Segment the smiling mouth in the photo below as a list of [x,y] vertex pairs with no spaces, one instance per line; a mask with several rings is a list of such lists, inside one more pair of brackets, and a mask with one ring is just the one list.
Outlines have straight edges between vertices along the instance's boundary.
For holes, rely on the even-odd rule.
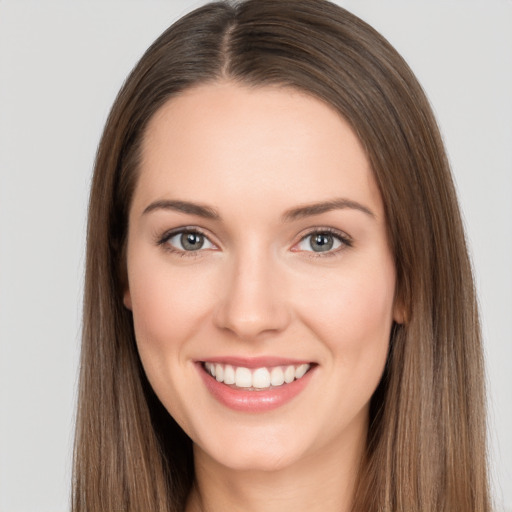
[[262,391],[280,387],[293,381],[302,379],[307,372],[312,368],[312,364],[306,363],[295,365],[290,365],[256,368],[252,369],[241,366],[236,366],[228,364],[216,363],[206,361],[202,363],[203,369],[218,382],[222,383],[231,388],[247,391]]

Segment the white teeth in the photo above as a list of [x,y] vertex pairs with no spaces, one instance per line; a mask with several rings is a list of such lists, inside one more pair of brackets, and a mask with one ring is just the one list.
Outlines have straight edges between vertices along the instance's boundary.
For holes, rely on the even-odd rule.
[[290,366],[287,366],[284,372],[284,379],[286,383],[291,383],[295,378],[295,370],[294,366]]
[[235,372],[235,386],[245,388],[252,387],[252,375],[251,371],[247,368],[242,367],[238,367]]
[[230,385],[235,384],[235,372],[234,368],[230,365],[226,365],[224,369],[224,383]]
[[214,377],[215,377],[215,365],[207,362],[206,364],[205,362],[205,367],[208,373]]
[[281,367],[273,367],[270,373],[271,385],[274,386],[279,386],[283,384],[284,382],[284,373]]
[[265,368],[260,368],[255,370],[252,376],[252,386],[256,388],[268,388],[271,383],[270,375],[269,371]]
[[217,381],[222,382],[223,382],[224,378],[224,369],[222,365],[220,364],[216,364],[215,367],[215,376]]
[[309,369],[309,365],[307,364],[301,364],[295,371],[295,378],[298,379],[299,379],[304,376],[308,369]]
[[295,380],[303,377],[310,368],[310,364],[302,364],[298,366],[290,365],[285,367],[279,366],[269,368],[263,367],[252,370],[244,367],[235,367],[218,363],[205,362],[204,367],[207,372],[219,382],[222,382],[228,385],[234,385],[241,388],[267,389],[271,386],[277,387],[285,383],[289,384]]

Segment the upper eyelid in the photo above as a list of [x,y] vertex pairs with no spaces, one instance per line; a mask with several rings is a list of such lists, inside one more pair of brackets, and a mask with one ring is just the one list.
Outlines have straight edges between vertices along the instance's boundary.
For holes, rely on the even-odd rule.
[[169,243],[170,239],[184,233],[195,233],[200,235],[207,239],[212,246],[214,251],[219,245],[210,239],[212,238],[205,233],[201,229],[195,226],[193,227],[181,227],[168,230],[159,236],[156,236],[156,244],[162,247],[166,252],[185,257],[200,257],[205,250],[212,250],[212,247],[199,249],[191,251],[181,249],[173,244]]
[[341,230],[335,228],[327,227],[315,227],[313,228],[309,228],[301,233],[297,236],[297,241],[293,243],[295,245],[307,237],[316,234],[328,233],[329,234],[337,237],[341,240],[346,243],[352,243],[353,241],[352,237],[345,232]]
[[[317,228],[310,230],[304,234],[295,242],[290,250],[297,253],[302,253],[303,257],[316,260],[330,258],[340,257],[344,252],[346,250],[353,247],[353,239],[343,231],[332,228],[325,228]],[[322,252],[318,252],[306,250],[293,249],[305,239],[316,234],[321,234],[323,233],[327,233],[339,239],[341,246],[335,249]]]
[[[300,253],[309,258],[325,258],[338,256],[346,250],[353,247],[353,238],[344,231],[331,227],[323,226],[316,226],[301,233],[290,249],[293,252]],[[319,252],[300,249],[297,246],[307,238],[317,234],[324,234],[326,233],[338,239],[341,244],[341,246],[337,248],[322,252]]]
[[166,231],[162,234],[156,236],[158,242],[163,243],[175,236],[181,233],[187,232],[190,233],[197,233],[207,238],[212,244],[217,245],[211,240],[211,236],[202,229],[196,226],[183,226],[185,227],[174,228]]
[[[353,242],[352,237],[345,232],[335,228],[324,226],[314,226],[316,227],[311,227],[304,230],[296,236],[295,240],[292,244],[293,248],[295,246],[307,237],[315,234],[328,233],[340,239],[345,245],[349,245]],[[188,232],[200,234],[209,240],[215,246],[221,245],[213,240],[212,241],[212,236],[208,234],[205,230],[197,226],[190,225],[171,229],[166,231],[162,234],[156,236],[157,243],[162,244],[166,243],[171,238],[181,233]]]

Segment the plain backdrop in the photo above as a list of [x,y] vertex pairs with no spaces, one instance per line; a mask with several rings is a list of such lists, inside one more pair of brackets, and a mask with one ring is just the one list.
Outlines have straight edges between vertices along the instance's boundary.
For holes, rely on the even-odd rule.
[[[123,80],[145,49],[173,20],[204,2],[147,0],[99,1],[0,0],[0,512],[63,512],[69,509],[70,469],[79,346],[87,196],[95,150],[111,103]],[[409,62],[427,92],[439,120],[451,160],[470,241],[482,312],[490,399],[490,443],[496,501],[512,510],[512,49],[512,2],[508,0],[401,0],[339,0],[341,4],[379,29]]]

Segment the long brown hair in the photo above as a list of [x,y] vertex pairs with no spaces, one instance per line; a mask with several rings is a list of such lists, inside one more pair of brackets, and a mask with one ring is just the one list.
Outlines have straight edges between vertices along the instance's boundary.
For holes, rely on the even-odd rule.
[[397,298],[407,311],[404,325],[393,325],[387,366],[381,382],[372,399],[367,449],[358,481],[353,510],[366,512],[489,511],[482,351],[474,287],[457,200],[441,138],[426,96],[406,63],[380,34],[349,12],[324,0],[250,0],[238,3],[213,2],[187,15],[164,32],[147,51],[125,82],[113,106],[98,149],[89,207],[83,334],[74,461],[73,510],[77,512],[114,511],[182,511],[194,477],[191,442],[158,401],[144,375],[134,341],[131,313],[123,307],[122,296],[126,281],[124,252],[129,207],[137,178],[141,142],[148,121],[163,104],[179,92],[197,84],[224,79],[254,86],[278,85],[298,88],[331,105],[350,123],[364,146],[385,204],[389,236],[397,272]]

